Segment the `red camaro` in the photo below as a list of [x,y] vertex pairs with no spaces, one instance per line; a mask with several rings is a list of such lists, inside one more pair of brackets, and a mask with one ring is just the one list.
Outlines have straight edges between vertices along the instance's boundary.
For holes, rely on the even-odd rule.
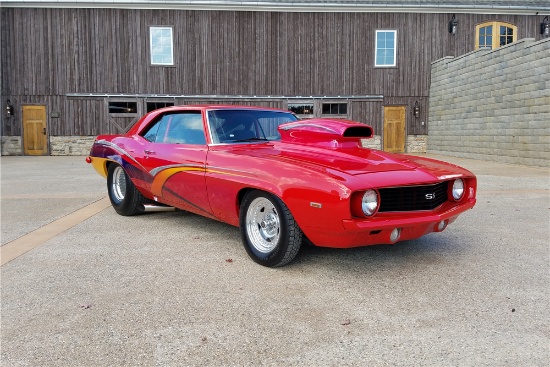
[[379,244],[392,244],[398,241],[414,239],[429,233],[442,231],[462,213],[476,205],[476,178],[472,173],[460,167],[435,160],[405,155],[396,155],[365,148],[360,140],[372,137],[373,131],[369,125],[338,119],[317,119],[301,120],[289,111],[242,106],[180,106],[159,109],[145,115],[126,134],[98,136],[87,159],[101,175],[107,178],[108,193],[114,209],[121,215],[134,215],[143,212],[151,204],[171,206],[240,227],[243,244],[253,261],[266,266],[283,266],[296,256],[305,237],[316,246],[343,248]]

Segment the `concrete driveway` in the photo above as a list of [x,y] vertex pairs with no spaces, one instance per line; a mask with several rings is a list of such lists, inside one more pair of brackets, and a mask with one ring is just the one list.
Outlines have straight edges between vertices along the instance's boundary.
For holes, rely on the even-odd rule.
[[[435,157],[467,167],[478,176],[478,204],[443,232],[394,245],[342,250],[305,247],[291,265],[277,269],[263,268],[249,259],[240,242],[239,229],[185,212],[162,212],[133,217],[118,216],[106,201],[105,181],[80,157],[1,157],[1,202],[2,256],[13,256],[1,266],[1,366],[539,366],[547,366],[550,360],[549,293],[550,200],[548,170],[439,156]],[[30,243],[28,252],[14,255],[13,251]]]

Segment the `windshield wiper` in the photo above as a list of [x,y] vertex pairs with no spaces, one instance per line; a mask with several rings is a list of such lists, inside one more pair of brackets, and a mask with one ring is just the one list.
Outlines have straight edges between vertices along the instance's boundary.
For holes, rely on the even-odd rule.
[[262,141],[269,141],[268,139],[264,138],[258,138],[255,137],[251,138],[243,139],[233,140],[233,142],[245,142]]

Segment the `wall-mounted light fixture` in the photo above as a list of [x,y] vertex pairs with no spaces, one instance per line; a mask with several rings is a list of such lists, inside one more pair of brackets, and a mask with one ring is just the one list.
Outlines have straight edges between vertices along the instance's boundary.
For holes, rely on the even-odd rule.
[[540,24],[540,33],[544,39],[545,38],[550,37],[550,23],[548,19],[549,18],[547,15],[546,18],[545,16]]
[[456,19],[454,13],[448,25],[448,30],[452,35],[456,35],[457,31],[458,22]]
[[14,107],[11,105],[11,101],[8,99],[6,103],[5,109],[6,113],[6,117],[8,118],[12,117],[14,112]]
[[420,106],[418,102],[419,101],[416,101],[414,106],[413,109],[413,114],[415,118],[418,118],[420,115]]

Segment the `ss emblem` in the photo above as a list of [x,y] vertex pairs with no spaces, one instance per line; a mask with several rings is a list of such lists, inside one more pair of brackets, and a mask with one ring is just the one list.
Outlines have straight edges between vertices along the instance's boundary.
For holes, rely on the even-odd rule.
[[431,200],[435,198],[435,194],[433,193],[429,194],[426,194],[425,197],[427,200]]

